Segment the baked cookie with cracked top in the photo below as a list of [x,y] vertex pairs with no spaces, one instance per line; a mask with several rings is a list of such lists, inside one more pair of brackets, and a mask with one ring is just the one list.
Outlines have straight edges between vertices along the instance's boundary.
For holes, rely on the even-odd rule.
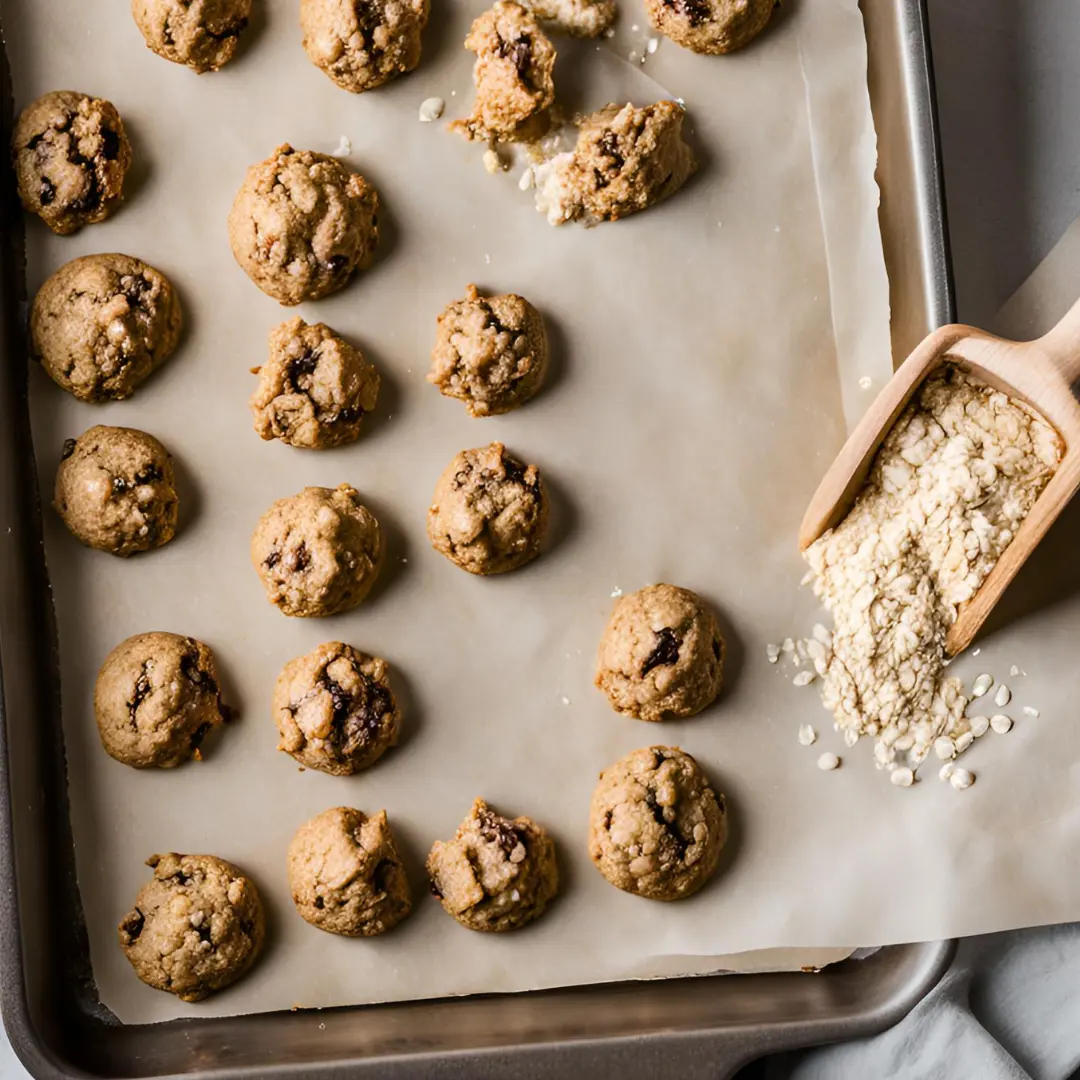
[[151,632],[131,636],[113,649],[102,665],[95,684],[94,712],[103,747],[117,761],[136,768],[171,768],[201,756],[200,748],[206,736],[229,720],[230,710],[223,704],[214,657],[209,647],[193,638],[165,632]]
[[639,109],[632,104],[611,104],[581,120],[575,150],[563,153],[535,168],[537,208],[555,225],[581,218],[588,222],[613,221],[655,205],[678,191],[697,168],[696,157],[681,137],[685,110],[675,101],[664,100]]
[[66,235],[107,218],[121,201],[123,182],[132,159],[131,147],[119,113],[111,102],[74,91],[53,91],[36,100],[23,110],[15,125],[11,146],[20,199],[26,211],[37,215],[55,234]]
[[340,642],[328,642],[286,664],[276,682],[271,705],[281,738],[278,748],[291,755],[301,765],[334,775],[349,775],[373,765],[398,740],[402,716],[390,684],[389,664]]
[[670,901],[688,897],[700,889],[714,874],[727,838],[727,812],[724,797],[716,793],[695,759],[677,747],[654,746],[634,751],[604,770],[592,797],[588,842],[590,858],[607,880],[621,890],[652,899]]
[[297,911],[307,922],[321,930],[349,937],[372,937],[392,929],[408,915],[412,906],[411,891],[385,810],[370,817],[348,806],[325,810],[301,826],[290,843],[287,857],[290,888]]
[[353,93],[360,93],[380,86],[399,75],[413,70],[420,62],[423,32],[429,17],[429,0],[300,0],[300,19],[304,47],[312,63],[340,87]]
[[427,522],[428,536],[434,548],[462,569],[477,575],[489,575],[507,572],[523,566],[538,555],[548,525],[549,501],[538,467],[524,464],[509,454],[502,443],[494,442],[485,447],[462,451],[453,459],[437,483]]
[[527,402],[540,388],[548,366],[548,344],[543,320],[538,311],[524,298],[515,294],[482,297],[475,285],[469,284],[464,299],[450,303],[438,317],[437,333],[428,380],[446,396],[463,400],[471,416],[478,417],[505,413]]
[[695,592],[667,584],[655,584],[617,599],[598,651],[594,682],[607,696],[615,711],[643,720],[654,721],[694,716],[714,701],[721,688],[725,645],[714,615]]
[[123,254],[108,253],[83,256],[61,266],[39,289],[32,306],[30,326],[34,353],[55,383],[83,402],[97,402],[126,399],[176,349],[182,326],[182,313],[176,293],[166,275],[140,260]]
[[140,889],[133,908],[118,925],[119,943],[137,976],[150,987],[172,993],[185,1002],[197,1002],[237,981],[250,969],[261,952],[265,938],[265,913],[256,884],[233,864],[214,856],[171,853],[151,856],[146,863],[155,871],[152,879]]
[[491,142],[532,141],[544,135],[550,125],[550,108],[554,101],[553,71],[556,51],[533,14],[514,0],[499,0],[474,21],[463,45],[476,54],[473,76],[476,94],[470,117],[451,123],[451,128],[470,139]]
[[171,455],[155,437],[136,429],[95,425],[76,439],[65,442],[54,490],[54,506],[71,533],[85,545],[123,557],[167,544],[175,535],[179,502],[175,486],[175,473]]
[[645,0],[646,13],[653,28],[681,46],[699,53],[710,54],[724,54],[747,45],[764,30],[778,0]]
[[324,323],[309,325],[299,316],[274,328],[269,334],[269,359],[262,367],[255,370],[260,382],[250,401],[256,431],[263,440],[278,439],[293,447],[322,449],[353,443],[359,436],[363,418],[375,408],[380,384],[379,374],[359,349],[352,346]]
[[527,0],[527,6],[537,18],[549,23],[562,32],[574,37],[593,38],[600,36],[614,23],[617,13],[616,0]]
[[382,538],[376,517],[361,503],[359,491],[344,483],[336,488],[308,487],[296,495],[276,501],[258,522],[251,541],[251,559],[264,585],[269,601],[288,616],[315,617],[337,614],[357,607],[365,598],[376,580],[382,557]]
[[323,297],[342,288],[357,269],[363,269],[371,263],[378,241],[378,193],[361,174],[350,171],[337,158],[310,151],[299,151],[284,143],[266,160],[250,167],[232,206],[228,224],[231,248],[238,263],[261,290],[287,307]]
[[131,0],[132,15],[149,48],[163,58],[189,68],[199,74],[218,70],[232,59],[236,52],[241,34],[248,24],[253,0]]
[[500,932],[521,928],[541,916],[558,891],[558,874],[554,841],[544,828],[528,817],[504,818],[493,811],[482,798],[477,798],[452,840],[435,842],[425,863],[434,896],[457,922],[471,930]]

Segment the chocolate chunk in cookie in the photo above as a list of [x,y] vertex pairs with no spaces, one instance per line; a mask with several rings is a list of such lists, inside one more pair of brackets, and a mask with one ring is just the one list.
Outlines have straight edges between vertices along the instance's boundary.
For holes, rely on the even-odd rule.
[[322,449],[354,442],[359,436],[363,418],[375,408],[380,382],[378,373],[359,351],[322,322],[311,326],[298,317],[273,328],[269,336],[269,359],[257,372],[260,382],[250,401],[256,431],[263,440],[278,439],[294,447]]
[[466,928],[481,931],[504,931],[520,928],[541,916],[558,891],[558,874],[554,841],[543,827],[527,817],[505,818],[495,812],[478,797],[452,840],[435,842],[425,863],[433,892],[445,910]]
[[659,583],[618,598],[601,640],[596,663],[595,684],[604,691],[615,711],[650,722],[695,715],[714,701],[722,684],[724,642],[713,614],[693,591]]
[[281,738],[279,748],[305,766],[335,775],[350,775],[375,763],[398,739],[402,715],[391,688],[388,663],[340,642],[328,642],[287,664],[277,679],[271,705]]
[[678,748],[657,746],[636,750],[603,771],[591,801],[588,851],[595,865],[609,882],[622,890],[656,900],[679,900],[699,890],[714,873],[727,838],[727,815],[724,795],[717,795],[695,759]]
[[471,114],[467,119],[454,122],[450,127],[469,138],[484,141],[529,141],[543,136],[550,124],[550,107],[554,101],[553,71],[556,52],[534,16],[522,5],[511,0],[497,0],[493,7],[474,20],[464,46],[476,54],[474,77],[476,95]]
[[249,970],[262,950],[265,937],[265,915],[260,895],[253,881],[232,864],[215,856],[171,854],[153,855],[146,864],[154,869],[154,877],[139,890],[134,906],[117,927],[120,945],[139,978],[150,987],[172,993],[185,1002],[197,1002],[237,981]]
[[358,490],[344,483],[336,488],[308,487],[296,495],[276,501],[258,522],[251,543],[251,558],[266,590],[268,599],[286,615],[302,617],[325,616],[352,610],[364,600],[374,583],[382,558],[382,541],[377,519],[361,502]]
[[416,68],[421,56],[421,37],[429,17],[429,0],[300,0],[300,18],[304,47],[312,62],[340,87],[356,94],[380,86],[397,76]]
[[705,54],[723,54],[745,46],[764,30],[778,0],[645,0],[646,11],[650,22],[655,29],[683,47]]
[[34,300],[31,315],[31,332],[34,350],[46,371],[57,384],[83,402],[126,399],[174,350],[181,334],[182,316],[176,293],[164,274],[136,258],[120,254],[97,254],[80,257],[62,266],[40,288]]
[[217,70],[230,61],[236,52],[241,34],[248,24],[253,0],[131,0],[133,17],[149,48],[158,55],[177,64],[184,65],[199,74]]
[[155,437],[135,429],[96,425],[65,445],[55,484],[54,506],[73,535],[87,546],[123,557],[164,545],[174,537],[179,513],[173,462],[167,450]]
[[73,91],[54,91],[36,100],[20,113],[12,138],[11,146],[20,197],[24,208],[40,217],[54,233],[65,235],[108,217],[122,199],[123,180],[132,160],[131,147],[118,111],[110,102]]
[[502,443],[494,442],[485,447],[462,451],[455,457],[439,479],[428,514],[428,536],[434,548],[464,570],[477,575],[497,574],[520,568],[538,555],[548,524],[548,498],[538,468],[534,465],[526,465],[507,453]]
[[439,317],[431,370],[426,378],[445,395],[464,401],[470,414],[475,417],[505,413],[528,401],[540,388],[548,365],[548,345],[543,321],[538,311],[522,297],[512,294],[482,297],[474,284],[469,284],[464,299],[449,304]]
[[370,817],[353,808],[339,807],[323,811],[300,827],[288,848],[288,875],[293,900],[300,915],[310,924],[326,932],[353,937],[371,937],[392,929],[408,915],[412,906],[410,887],[384,810]]
[[250,167],[230,211],[228,228],[231,246],[237,262],[260,289],[287,306],[318,299],[343,288],[356,270],[369,266],[378,242],[378,194],[362,175],[350,171],[334,157],[309,151],[297,151],[285,143],[266,160]]

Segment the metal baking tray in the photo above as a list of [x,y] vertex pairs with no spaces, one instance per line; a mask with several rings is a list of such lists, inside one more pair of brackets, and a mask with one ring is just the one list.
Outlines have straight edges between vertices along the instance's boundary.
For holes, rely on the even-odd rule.
[[[0,730],[0,1005],[10,1041],[30,1073],[39,1078],[200,1076],[206,1078],[275,1077],[552,1077],[556,1076],[726,1078],[747,1061],[769,1052],[869,1034],[897,1022],[936,984],[951,960],[952,942],[896,946],[810,974],[795,972],[690,978],[327,1010],[182,1020],[157,1025],[121,1026],[97,1000],[81,916],[67,804],[55,629],[41,538],[41,506],[35,478],[26,393],[22,220],[9,171],[4,169],[0,276],[0,688],[4,721]],[[894,358],[900,359],[931,329],[952,319],[953,305],[927,26],[923,0],[862,0],[870,55],[870,90],[878,139],[881,218],[891,289]],[[14,120],[7,58],[0,53],[0,119],[5,146]]]

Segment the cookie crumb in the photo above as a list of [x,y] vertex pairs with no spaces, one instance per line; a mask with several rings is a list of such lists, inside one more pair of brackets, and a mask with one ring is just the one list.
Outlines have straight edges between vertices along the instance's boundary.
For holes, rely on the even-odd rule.
[[339,142],[337,148],[331,153],[331,157],[342,158],[349,156],[352,152],[352,144],[348,137],[343,134],[339,138]]
[[483,155],[483,164],[488,173],[494,175],[504,170],[503,163],[498,153],[492,148],[488,148]]

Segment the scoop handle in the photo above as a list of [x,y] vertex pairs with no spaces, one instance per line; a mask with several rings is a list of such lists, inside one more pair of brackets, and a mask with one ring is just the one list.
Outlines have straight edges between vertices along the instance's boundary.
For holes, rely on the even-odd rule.
[[1080,300],[1078,300],[1057,324],[1037,342],[1042,351],[1071,386],[1080,382]]

